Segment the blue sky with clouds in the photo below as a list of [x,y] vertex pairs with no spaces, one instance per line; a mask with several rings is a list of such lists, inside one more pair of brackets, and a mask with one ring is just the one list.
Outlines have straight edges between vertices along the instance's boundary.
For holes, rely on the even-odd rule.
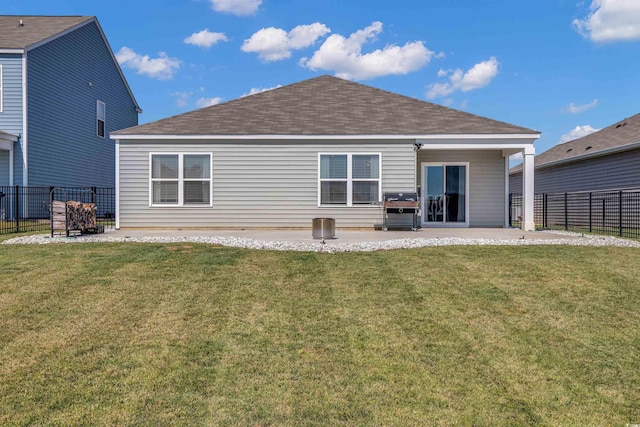
[[545,0],[537,3],[508,0],[403,0],[399,1],[289,0],[158,0],[154,1],[0,0],[0,14],[59,15],[96,15],[143,110],[140,124],[327,73],[412,97],[539,130],[543,135],[536,145],[538,154],[562,141],[611,124],[640,111],[640,0]]

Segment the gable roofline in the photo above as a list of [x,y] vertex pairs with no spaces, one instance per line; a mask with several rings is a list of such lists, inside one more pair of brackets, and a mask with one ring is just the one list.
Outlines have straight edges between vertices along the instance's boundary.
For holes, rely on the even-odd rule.
[[60,32],[47,37],[29,45],[25,46],[24,52],[27,52],[50,42],[54,40],[70,33],[86,25],[91,22],[93,22],[97,19],[94,17],[86,17],[87,19],[64,30]]
[[66,29],[29,45],[21,49],[17,48],[5,49],[1,49],[0,53],[9,53],[24,54],[30,51],[68,34],[76,30],[94,22],[106,47],[117,69],[121,79],[125,86],[128,92],[130,97],[134,104],[137,112],[141,113],[142,111],[125,77],[102,28],[95,16],[87,16],[86,19]]
[[102,38],[121,78],[135,106],[136,112],[140,114],[143,111],[139,105],[126,79],[109,43],[103,30],[96,17],[93,17],[93,21],[91,21],[95,23]]

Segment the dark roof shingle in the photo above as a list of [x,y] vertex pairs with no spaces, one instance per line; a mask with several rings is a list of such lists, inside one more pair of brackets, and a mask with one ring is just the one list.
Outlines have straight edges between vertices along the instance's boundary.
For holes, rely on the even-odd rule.
[[537,131],[497,121],[338,78],[325,75],[238,99],[112,133],[112,135],[279,135],[422,135],[445,134],[527,134],[538,135]]
[[[567,162],[590,155],[594,155],[600,152],[619,148],[623,149],[624,146],[640,143],[640,114],[637,114],[605,128],[581,138],[557,145],[535,157],[535,167],[541,167],[547,164]],[[523,166],[519,165],[510,170],[511,173],[519,172]]]
[[[93,19],[95,17],[85,16],[29,16],[5,15],[0,17],[0,48],[9,49],[24,49],[34,44],[49,38],[65,31],[83,22]],[[21,19],[23,25],[19,24]]]

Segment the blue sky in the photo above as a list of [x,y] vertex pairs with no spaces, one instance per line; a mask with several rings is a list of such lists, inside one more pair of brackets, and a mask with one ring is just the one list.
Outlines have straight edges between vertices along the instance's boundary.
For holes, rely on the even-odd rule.
[[154,1],[0,0],[1,14],[50,15],[96,15],[142,109],[141,124],[263,90],[325,74],[337,75],[390,91],[542,131],[536,147],[538,154],[567,138],[605,127],[640,111],[640,0],[546,0],[535,2],[504,0],[403,0],[397,1],[281,0],[160,0]]

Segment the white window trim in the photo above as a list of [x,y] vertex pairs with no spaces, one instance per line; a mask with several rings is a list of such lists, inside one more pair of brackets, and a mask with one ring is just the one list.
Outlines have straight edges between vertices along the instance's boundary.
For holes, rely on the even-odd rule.
[[[209,208],[213,206],[213,164],[212,153],[194,152],[151,152],[149,155],[149,207],[154,207],[187,208],[191,209],[204,208]],[[204,179],[184,178],[184,155],[190,155],[209,156],[209,179]],[[156,155],[171,156],[178,156],[178,179],[156,178],[152,178],[153,168],[152,158]],[[209,204],[184,204],[184,181],[209,181]],[[173,182],[178,181],[178,204],[157,203],[153,203],[153,182],[169,181]]]
[[[378,178],[374,179],[370,178],[367,179],[363,178],[354,179],[358,181],[378,182],[378,198],[377,203],[380,203],[382,199],[382,152],[323,152],[318,154],[317,206],[322,207],[335,208],[354,207],[358,208],[363,207],[379,206],[375,203],[369,204],[353,204],[353,194],[352,159],[353,155],[377,155],[379,160],[378,165]],[[321,184],[323,181],[330,182],[344,182],[344,179],[321,178],[321,156],[327,156],[337,155],[347,156],[347,204],[321,204]]]
[[4,104],[3,106],[4,95],[3,76],[3,67],[4,66],[0,65],[0,112],[1,114],[4,110],[3,111]]
[[[107,133],[106,130],[106,106],[105,102],[98,100],[96,102],[96,134],[97,136],[102,138],[106,138]],[[103,121],[103,125],[104,135],[100,135],[99,132],[99,121]],[[103,107],[104,117],[101,119],[98,114],[100,105],[101,103]]]

